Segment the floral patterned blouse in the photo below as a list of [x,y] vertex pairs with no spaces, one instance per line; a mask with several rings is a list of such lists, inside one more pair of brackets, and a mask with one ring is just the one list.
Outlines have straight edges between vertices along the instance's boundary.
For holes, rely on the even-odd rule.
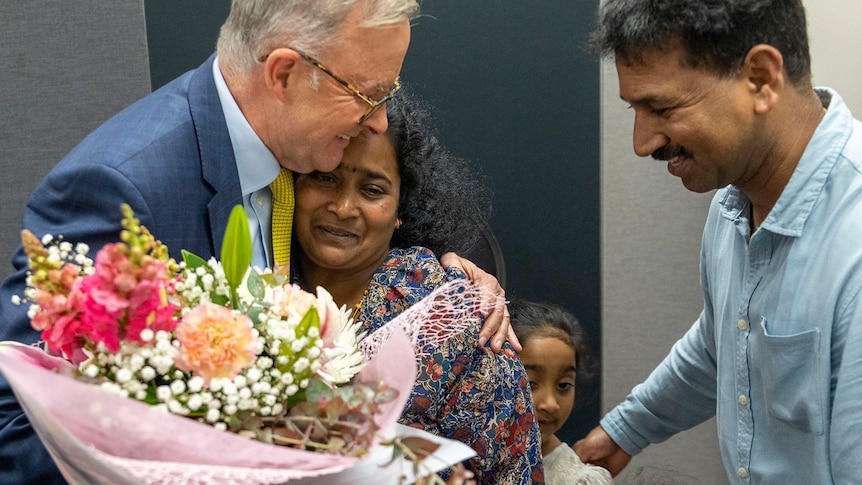
[[[515,484],[544,483],[540,435],[529,390],[529,382],[524,368],[512,347],[507,342],[500,354],[494,353],[488,346],[480,347],[478,341],[480,326],[478,321],[473,327],[457,335],[431,352],[420,366],[416,383],[400,422],[445,437],[466,443],[479,454],[465,464],[482,484]],[[444,269],[430,250],[418,247],[404,249],[393,249],[372,278],[359,317],[364,323],[364,330],[370,332],[380,327],[446,282],[466,276],[456,269]]]

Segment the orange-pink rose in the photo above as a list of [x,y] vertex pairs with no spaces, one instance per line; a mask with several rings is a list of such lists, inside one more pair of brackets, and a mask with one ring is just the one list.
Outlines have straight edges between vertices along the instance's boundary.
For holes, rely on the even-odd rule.
[[176,367],[202,377],[207,385],[215,378],[233,378],[255,361],[258,345],[251,320],[246,316],[222,306],[206,303],[195,308],[183,318],[176,328],[176,336],[180,344],[178,355],[175,360]]
[[315,296],[303,290],[298,285],[291,284],[273,288],[272,287],[266,299],[272,303],[272,310],[277,314],[287,319],[301,319],[315,302]]

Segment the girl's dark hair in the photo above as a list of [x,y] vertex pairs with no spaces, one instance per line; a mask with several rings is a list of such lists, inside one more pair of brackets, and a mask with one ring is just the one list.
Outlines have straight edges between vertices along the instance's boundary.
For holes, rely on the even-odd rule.
[[489,212],[490,192],[482,181],[479,173],[465,160],[455,156],[443,147],[437,138],[433,123],[432,108],[404,88],[386,105],[389,124],[387,134],[395,146],[401,182],[398,216],[402,221],[401,227],[396,230],[390,243],[391,247],[425,246],[438,255],[449,252],[467,253],[481,237],[481,227]]
[[590,382],[598,376],[598,363],[589,345],[587,334],[576,317],[558,305],[524,300],[514,300],[509,305],[512,327],[519,341],[524,344],[532,337],[549,337],[558,338],[563,341],[575,351],[575,366],[577,377],[575,383],[577,400],[581,401]]

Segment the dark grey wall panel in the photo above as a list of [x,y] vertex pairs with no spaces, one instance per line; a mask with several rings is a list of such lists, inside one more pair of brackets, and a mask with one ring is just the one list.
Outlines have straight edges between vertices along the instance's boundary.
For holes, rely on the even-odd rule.
[[[494,211],[490,222],[505,256],[507,296],[544,300],[562,305],[576,315],[588,329],[597,353],[600,348],[599,101],[600,85],[598,61],[583,49],[594,19],[598,1],[546,0],[538,3],[509,0],[429,0],[421,3],[425,17],[416,20],[402,78],[437,107],[442,139],[452,151],[480,165],[494,192]],[[563,430],[561,439],[570,441],[587,433],[598,422],[599,396],[595,389]]]
[[188,2],[172,0],[145,0],[145,6],[152,85],[154,90],[186,71],[196,67],[209,57],[214,51],[219,28],[230,11],[230,0],[212,0],[205,3]]
[[0,105],[0,174],[0,276],[12,271],[8,259],[18,243],[22,210],[27,198],[43,175],[89,132],[116,112],[150,91],[143,1],[89,0],[64,1],[29,0],[25,1],[1,0],[0,5]]

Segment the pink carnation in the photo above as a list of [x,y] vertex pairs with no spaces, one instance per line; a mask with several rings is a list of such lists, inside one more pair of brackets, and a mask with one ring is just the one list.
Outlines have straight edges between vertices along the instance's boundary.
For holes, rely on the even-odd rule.
[[255,361],[258,346],[251,320],[246,316],[219,305],[206,303],[195,308],[183,318],[176,328],[176,336],[180,343],[179,352],[174,364],[180,369],[202,377],[207,385],[212,379],[221,377],[232,378]]

